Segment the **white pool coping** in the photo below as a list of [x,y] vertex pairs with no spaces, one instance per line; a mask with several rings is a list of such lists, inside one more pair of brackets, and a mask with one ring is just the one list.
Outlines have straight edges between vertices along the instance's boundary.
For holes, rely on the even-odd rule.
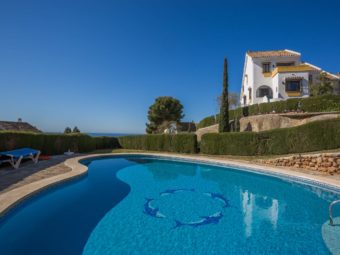
[[229,167],[242,171],[249,171],[285,179],[297,182],[304,183],[308,185],[315,186],[338,193],[340,193],[340,180],[332,179],[331,176],[323,176],[300,172],[280,167],[274,167],[227,159],[222,159],[212,158],[208,156],[194,155],[187,155],[167,153],[142,153],[135,152],[131,153],[110,153],[85,155],[65,160],[65,165],[71,168],[71,171],[37,181],[28,184],[8,191],[0,195],[0,217],[4,216],[9,210],[25,199],[53,185],[78,177],[82,176],[87,173],[88,168],[79,162],[80,160],[93,158],[104,157],[136,155],[156,157],[175,160],[194,162],[216,166]]

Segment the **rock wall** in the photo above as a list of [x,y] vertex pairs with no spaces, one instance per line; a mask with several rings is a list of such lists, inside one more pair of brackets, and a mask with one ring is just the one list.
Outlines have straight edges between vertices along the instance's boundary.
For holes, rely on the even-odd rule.
[[340,117],[340,112],[332,112],[330,113],[297,113],[275,114],[268,114],[245,117],[240,119],[240,131],[250,131],[257,132],[279,128],[284,128],[293,127],[305,124],[314,121],[332,119]]
[[324,172],[331,174],[336,174],[336,173],[340,174],[340,154],[333,153],[331,154],[321,154],[301,155],[281,158],[261,160],[257,160],[257,162],[276,166],[280,166],[291,167],[309,170]]
[[198,142],[199,141],[201,141],[201,138],[203,134],[210,133],[218,133],[219,125],[217,124],[214,125],[198,129],[196,132]]

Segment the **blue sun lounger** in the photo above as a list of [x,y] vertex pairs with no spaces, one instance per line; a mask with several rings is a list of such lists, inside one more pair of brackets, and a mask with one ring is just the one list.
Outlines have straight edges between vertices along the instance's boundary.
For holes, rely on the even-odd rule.
[[30,148],[21,148],[23,149],[19,149],[10,151],[0,152],[0,163],[7,162],[9,162],[15,169],[19,168],[20,164],[23,159],[33,159],[31,160],[35,163],[37,163],[41,152],[39,150],[35,150]]

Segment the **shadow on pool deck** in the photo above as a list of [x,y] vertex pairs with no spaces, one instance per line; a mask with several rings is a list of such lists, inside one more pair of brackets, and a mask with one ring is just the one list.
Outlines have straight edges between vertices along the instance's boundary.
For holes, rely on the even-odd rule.
[[27,160],[22,163],[19,169],[15,169],[8,164],[4,164],[0,166],[0,194],[5,192],[32,182],[70,171],[71,169],[64,164],[64,161],[69,158],[79,156],[79,154],[74,154],[76,155],[70,156],[61,155],[52,157],[48,160],[39,161],[36,165],[31,160]]

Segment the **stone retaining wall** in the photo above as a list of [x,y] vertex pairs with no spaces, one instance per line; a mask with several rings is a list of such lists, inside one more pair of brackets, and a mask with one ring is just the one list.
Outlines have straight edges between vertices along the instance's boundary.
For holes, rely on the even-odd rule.
[[317,171],[324,172],[331,174],[335,174],[336,173],[340,174],[340,154],[334,154],[320,154],[302,155],[280,158],[272,159],[258,160],[258,162],[271,165],[279,166],[292,167],[304,169]]
[[218,133],[219,125],[217,124],[213,125],[207,127],[201,128],[196,131],[197,139],[199,141],[201,141],[201,138],[203,134],[210,133]]
[[275,114],[267,114],[244,117],[240,119],[240,132],[247,131],[251,131],[256,132],[265,131],[278,128],[283,128],[294,127],[306,124],[315,121],[325,120],[332,119],[340,117],[340,112],[326,112],[322,113],[297,113]]

